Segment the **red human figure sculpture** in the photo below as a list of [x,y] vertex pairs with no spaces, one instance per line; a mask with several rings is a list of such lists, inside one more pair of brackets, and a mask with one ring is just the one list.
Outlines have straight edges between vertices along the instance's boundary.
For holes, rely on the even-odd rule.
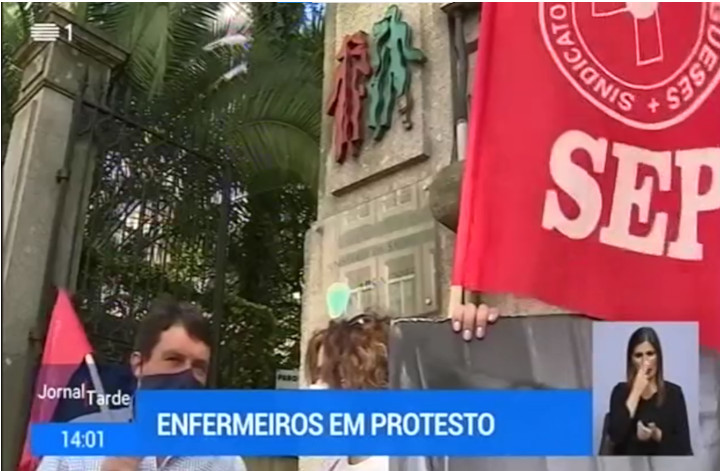
[[365,32],[360,31],[344,37],[341,49],[336,57],[339,63],[335,71],[334,89],[328,104],[327,114],[334,117],[334,152],[336,161],[340,163],[344,162],[348,155],[358,156],[362,146],[363,136],[363,101],[367,93],[365,82],[372,72],[369,57],[367,36]]

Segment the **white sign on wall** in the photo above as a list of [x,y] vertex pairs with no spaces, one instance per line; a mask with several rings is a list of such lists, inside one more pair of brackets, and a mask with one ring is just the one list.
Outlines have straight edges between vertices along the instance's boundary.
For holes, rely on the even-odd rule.
[[299,373],[298,369],[281,369],[276,371],[275,386],[276,389],[298,389],[299,385]]

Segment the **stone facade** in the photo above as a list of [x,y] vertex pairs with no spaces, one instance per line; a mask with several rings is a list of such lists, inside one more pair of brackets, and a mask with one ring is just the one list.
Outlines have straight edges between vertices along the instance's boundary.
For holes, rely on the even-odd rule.
[[[321,170],[318,220],[309,232],[306,242],[307,270],[303,309],[302,328],[304,337],[327,322],[324,291],[334,281],[347,281],[353,289],[353,302],[356,307],[391,308],[400,315],[435,315],[441,304],[438,277],[437,225],[428,208],[428,190],[434,175],[450,162],[453,149],[452,111],[450,107],[452,88],[447,19],[437,4],[417,4],[401,5],[402,17],[413,29],[413,44],[427,53],[428,61],[424,66],[412,67],[411,93],[414,101],[412,130],[404,130],[396,112],[393,116],[393,126],[379,143],[367,137],[359,157],[340,164],[335,161],[332,152],[332,117],[324,117],[322,147],[323,165]],[[332,87],[336,53],[345,35],[361,30],[370,33],[373,23],[380,19],[390,4],[328,4],[326,29],[324,97],[328,97]]]
[[[428,60],[423,66],[412,66],[411,88],[413,129],[404,129],[396,109],[393,115],[393,125],[381,141],[375,142],[367,132],[360,156],[340,164],[335,161],[332,150],[332,117],[324,116],[321,148],[323,163],[320,176],[318,219],[306,237],[306,276],[302,319],[303,355],[308,336],[314,331],[326,325],[329,319],[325,305],[325,292],[332,282],[345,281],[353,288],[353,305],[357,308],[379,308],[398,315],[439,315],[442,304],[443,255],[439,249],[445,236],[440,231],[428,207],[428,190],[434,176],[451,161],[453,152],[452,69],[447,17],[438,4],[400,4],[402,17],[413,30],[413,46],[422,49]],[[370,34],[374,23],[381,19],[390,4],[355,3],[351,4],[327,4],[324,96],[326,101],[332,89],[336,54],[344,36],[362,30]],[[317,469],[318,459],[302,459],[299,467],[304,470]]]

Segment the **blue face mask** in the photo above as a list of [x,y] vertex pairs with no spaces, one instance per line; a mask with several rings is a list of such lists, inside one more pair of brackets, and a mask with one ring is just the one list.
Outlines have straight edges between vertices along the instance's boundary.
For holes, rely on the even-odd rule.
[[201,389],[205,387],[201,382],[197,380],[190,369],[176,373],[160,374],[142,376],[139,382],[139,389],[144,390],[176,390]]

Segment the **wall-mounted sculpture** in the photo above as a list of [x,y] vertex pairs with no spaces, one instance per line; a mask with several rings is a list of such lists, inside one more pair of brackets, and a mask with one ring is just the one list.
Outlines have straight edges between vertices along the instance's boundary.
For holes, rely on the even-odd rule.
[[397,101],[404,128],[409,130],[412,126],[411,116],[412,104],[410,93],[411,72],[410,67],[411,63],[421,64],[427,59],[421,50],[412,46],[412,32],[410,26],[402,20],[400,10],[396,5],[392,5],[387,10],[382,19],[373,25],[372,33],[373,45],[372,63],[373,73],[370,83],[370,107],[368,117],[368,125],[373,132],[374,140],[381,140],[392,123],[392,114]]
[[370,64],[367,36],[365,32],[360,31],[350,35],[345,36],[340,51],[336,57],[339,62],[335,71],[334,82],[334,89],[330,98],[327,110],[327,114],[334,117],[334,150],[336,162],[343,163],[348,155],[357,156],[362,146],[364,126],[363,117],[363,101],[367,94],[366,81],[372,71]]

